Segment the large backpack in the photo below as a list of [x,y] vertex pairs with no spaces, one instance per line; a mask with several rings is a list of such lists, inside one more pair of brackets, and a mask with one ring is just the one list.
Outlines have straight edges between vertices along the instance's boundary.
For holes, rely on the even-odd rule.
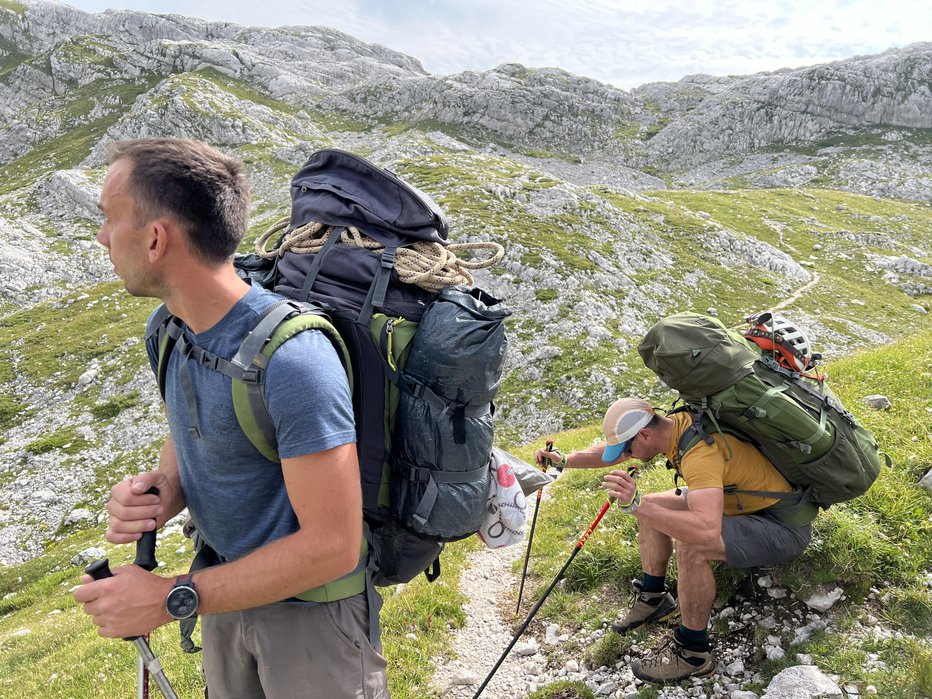
[[677,469],[684,454],[701,439],[711,444],[710,431],[722,432],[754,444],[799,492],[793,493],[759,493],[766,496],[809,501],[825,507],[857,497],[867,491],[879,473],[881,460],[876,441],[849,413],[821,377],[805,376],[787,369],[737,333],[726,328],[718,319],[691,313],[682,313],[663,318],[649,330],[637,348],[644,362],[666,385],[677,391],[694,420],[680,440],[674,465]]
[[[260,253],[235,257],[234,264],[241,276],[293,300],[273,308],[246,339],[230,366],[238,420],[245,434],[268,459],[277,460],[274,432],[262,399],[261,384],[250,388],[255,366],[267,364],[275,348],[305,327],[319,328],[334,342],[351,376],[365,520],[371,552],[369,572],[375,585],[407,582],[424,570],[430,580],[439,575],[439,556],[444,543],[469,536],[479,530],[491,477],[493,397],[498,390],[507,342],[503,321],[510,313],[499,300],[472,286],[468,272],[446,276],[434,266],[403,283],[395,262],[402,258],[440,251],[450,265],[450,250],[466,247],[447,244],[448,223],[434,201],[392,174],[353,154],[331,149],[314,153],[292,180],[292,213],[286,229],[267,251],[270,235],[286,227],[277,223],[256,245]],[[171,320],[161,323],[170,332]]]

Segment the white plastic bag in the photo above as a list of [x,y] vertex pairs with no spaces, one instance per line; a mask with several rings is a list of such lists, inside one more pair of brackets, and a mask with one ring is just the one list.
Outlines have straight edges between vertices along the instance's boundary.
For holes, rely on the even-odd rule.
[[477,535],[491,549],[500,548],[520,542],[524,537],[524,528],[527,518],[527,505],[525,496],[511,464],[493,451],[492,467],[494,477],[491,484],[487,500],[485,515]]

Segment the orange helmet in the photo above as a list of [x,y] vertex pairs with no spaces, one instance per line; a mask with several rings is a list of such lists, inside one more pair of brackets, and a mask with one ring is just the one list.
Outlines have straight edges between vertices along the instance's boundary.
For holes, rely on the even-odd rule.
[[813,367],[814,363],[809,340],[805,333],[788,320],[780,316],[776,316],[769,312],[763,312],[748,317],[749,328],[743,332],[744,337],[754,342],[766,352],[771,354],[782,366],[792,371],[802,373]]

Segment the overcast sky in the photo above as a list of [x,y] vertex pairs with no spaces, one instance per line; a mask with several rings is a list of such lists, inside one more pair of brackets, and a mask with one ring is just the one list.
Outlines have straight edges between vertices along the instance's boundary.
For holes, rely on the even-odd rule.
[[447,74],[470,70],[488,70],[502,63],[517,62],[529,67],[557,67],[627,89],[652,81],[674,81],[693,73],[732,75],[804,66],[882,51],[920,41],[932,41],[932,2],[926,0],[645,0],[71,0],[65,3],[93,13],[110,8],[172,13],[250,25],[323,25],[336,28],[364,41],[378,43],[413,56],[432,74]]

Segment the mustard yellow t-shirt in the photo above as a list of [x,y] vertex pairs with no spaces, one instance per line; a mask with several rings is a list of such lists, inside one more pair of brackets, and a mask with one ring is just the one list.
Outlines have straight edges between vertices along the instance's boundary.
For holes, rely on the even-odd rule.
[[[742,441],[731,435],[726,435],[728,446],[724,443],[722,434],[710,433],[715,443],[711,445],[701,440],[683,456],[680,469],[683,479],[691,491],[706,488],[722,488],[732,485],[742,491],[792,492],[793,488],[772,464],[751,444]],[[729,515],[748,514],[776,503],[779,499],[745,494],[733,494],[725,493],[724,514]],[[682,434],[692,423],[692,418],[686,413],[676,413],[671,416],[675,422],[671,444],[666,455],[670,463],[674,462]]]

